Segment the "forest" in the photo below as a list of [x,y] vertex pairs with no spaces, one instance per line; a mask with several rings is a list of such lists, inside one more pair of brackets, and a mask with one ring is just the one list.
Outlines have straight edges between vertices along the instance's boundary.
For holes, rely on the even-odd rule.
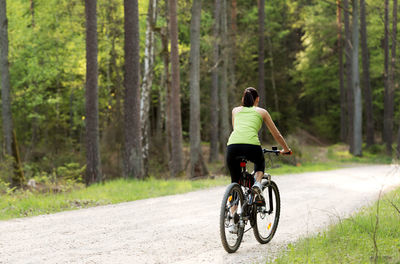
[[[32,178],[57,178],[89,184],[122,177],[143,179],[150,176],[169,178],[183,176],[192,179],[208,176],[210,164],[220,163],[223,167],[226,142],[231,131],[231,109],[240,104],[243,89],[254,86],[260,93],[260,106],[266,108],[284,137],[305,132],[325,144],[346,143],[352,156],[362,156],[365,149],[375,149],[390,157],[400,154],[400,92],[398,87],[397,0],[229,0],[12,0],[0,0],[0,56],[2,123],[1,135],[0,185],[23,186]],[[260,136],[266,145],[276,145],[264,127]]]

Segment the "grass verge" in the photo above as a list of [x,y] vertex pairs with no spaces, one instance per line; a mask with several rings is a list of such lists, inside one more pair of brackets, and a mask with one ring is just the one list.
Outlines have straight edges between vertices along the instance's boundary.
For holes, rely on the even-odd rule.
[[5,220],[14,218],[39,215],[100,205],[111,204],[161,196],[176,194],[217,186],[226,185],[230,181],[228,177],[218,177],[214,179],[204,179],[192,181],[186,180],[163,180],[151,178],[143,181],[135,180],[116,180],[100,184],[95,184],[88,187],[63,193],[41,193],[26,191],[18,191],[12,194],[0,196],[0,220]]
[[326,231],[310,238],[304,238],[294,244],[290,244],[287,250],[283,255],[276,259],[273,263],[400,263],[400,240],[399,236],[400,232],[400,188],[382,197],[371,207],[365,208],[351,218],[340,220],[338,224],[332,226]]

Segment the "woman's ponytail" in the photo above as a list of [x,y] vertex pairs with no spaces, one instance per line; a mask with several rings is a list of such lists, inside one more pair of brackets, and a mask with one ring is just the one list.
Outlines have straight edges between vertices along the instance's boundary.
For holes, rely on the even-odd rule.
[[246,107],[250,107],[254,106],[254,103],[257,97],[259,97],[257,92],[255,88],[251,87],[249,87],[245,89],[243,95],[243,106]]

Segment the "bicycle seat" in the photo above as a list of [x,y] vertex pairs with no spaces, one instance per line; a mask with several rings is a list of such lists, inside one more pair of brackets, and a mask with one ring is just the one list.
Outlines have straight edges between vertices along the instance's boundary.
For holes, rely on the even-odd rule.
[[247,161],[246,157],[244,156],[237,156],[236,159],[240,161]]

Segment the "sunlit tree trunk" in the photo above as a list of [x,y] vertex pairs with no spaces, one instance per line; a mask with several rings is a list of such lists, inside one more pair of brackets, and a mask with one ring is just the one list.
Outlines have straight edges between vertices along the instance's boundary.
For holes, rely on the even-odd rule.
[[346,117],[346,92],[344,84],[344,79],[343,56],[343,52],[342,29],[342,13],[341,0],[337,0],[337,19],[338,35],[338,39],[337,43],[338,47],[338,53],[339,75],[340,97],[340,107],[341,111],[340,120],[340,138],[342,142],[346,141],[347,128]]
[[367,41],[367,34],[366,17],[365,4],[365,0],[360,0],[360,19],[361,27],[360,31],[361,35],[362,59],[363,69],[363,75],[364,99],[366,119],[366,142],[368,147],[374,144],[374,128],[373,115],[372,94],[370,81],[369,66],[370,62],[369,61],[369,55]]
[[9,65],[8,56],[8,50],[9,46],[8,37],[8,22],[6,12],[6,0],[0,0],[0,46],[1,52],[0,56],[1,78],[2,92],[1,96],[2,102],[2,115],[3,133],[5,150],[5,154],[12,156],[12,132],[13,128],[11,108],[10,83]]
[[[1,92],[2,114],[3,137],[4,141],[4,149],[3,153],[9,156],[13,156],[12,146],[13,138],[13,127],[11,107],[11,98],[10,75],[9,70],[8,51],[9,47],[8,34],[8,23],[6,11],[6,0],[0,0],[0,60],[1,82]],[[10,175],[9,181],[13,186],[17,185],[12,175]]]
[[144,72],[142,84],[141,89],[140,108],[142,139],[143,170],[144,176],[145,178],[148,174],[148,164],[150,128],[150,121],[149,117],[150,105],[150,96],[153,79],[154,65],[154,28],[156,21],[157,0],[149,0],[148,12],[147,16],[146,25],[146,32],[144,66]]
[[192,15],[190,29],[190,42],[191,44],[190,53],[190,123],[190,172],[191,178],[207,176],[208,172],[203,159],[201,144],[200,125],[200,30],[201,8],[201,0],[193,0],[192,9]]
[[210,151],[209,162],[218,161],[218,147],[219,139],[218,141],[219,131],[219,93],[219,70],[218,72],[220,62],[219,61],[219,45],[220,23],[220,18],[221,0],[214,0],[214,14],[213,37],[213,45],[212,72],[212,82],[210,96],[210,105],[214,108],[214,112],[210,112]]
[[347,133],[347,142],[350,147],[350,152],[353,153],[353,124],[354,106],[352,84],[352,50],[351,35],[350,26],[349,11],[349,7],[348,0],[343,0],[344,12],[345,39],[345,56],[346,60],[345,64],[346,74],[346,84],[347,106],[347,124],[348,128]]
[[352,75],[353,73],[352,82],[354,98],[354,110],[353,143],[353,154],[357,156],[362,156],[362,102],[360,85],[359,80],[359,53],[358,55],[359,47],[359,43],[358,6],[358,0],[353,0],[353,8],[352,12],[353,16],[352,31],[353,46],[352,53]]
[[171,48],[171,101],[168,103],[171,107],[171,122],[170,120],[171,128],[171,172],[172,176],[177,176],[183,170],[182,139],[181,105],[180,100],[180,83],[179,60],[178,37],[177,5],[177,0],[169,0],[169,12],[170,26]]
[[221,76],[220,103],[220,143],[222,152],[225,154],[226,146],[230,132],[230,127],[229,108],[228,99],[229,95],[227,87],[228,76],[228,65],[229,59],[227,35],[227,7],[226,0],[222,0],[221,21],[221,29],[222,49],[221,53],[223,62],[221,72]]
[[393,9],[392,30],[392,34],[391,59],[388,82],[388,94],[386,98],[388,102],[385,102],[385,108],[387,115],[385,120],[386,122],[386,128],[387,132],[386,137],[386,151],[387,155],[391,156],[392,154],[393,127],[394,105],[395,76],[396,68],[396,50],[397,28],[397,0],[393,0]]
[[86,91],[85,95],[86,101],[86,159],[86,184],[88,185],[92,183],[102,181],[101,166],[99,144],[99,128],[98,105],[98,67],[97,56],[98,52],[97,37],[97,27],[96,0],[85,0],[86,26]]
[[139,25],[138,2],[137,0],[124,0],[124,13],[125,17],[124,21],[125,37],[125,43],[124,47],[125,55],[125,70],[124,83],[125,89],[124,112],[124,118],[125,122],[124,127],[125,142],[124,155],[124,177],[129,178],[143,178],[143,162],[142,157],[141,134],[140,109],[139,71]]

